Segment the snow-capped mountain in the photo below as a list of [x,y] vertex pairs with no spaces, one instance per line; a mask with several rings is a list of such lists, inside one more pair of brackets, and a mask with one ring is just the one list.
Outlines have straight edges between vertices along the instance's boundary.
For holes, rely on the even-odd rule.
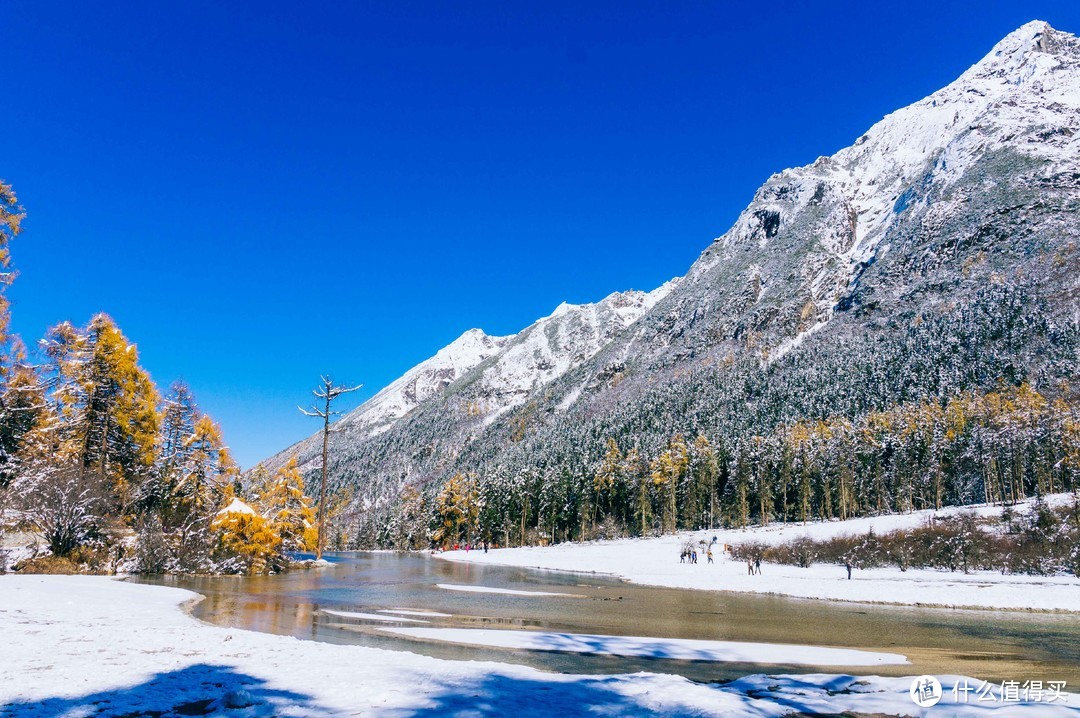
[[631,291],[614,293],[596,303],[576,305],[562,303],[550,315],[539,320],[506,342],[497,357],[479,367],[471,379],[472,388],[470,394],[475,397],[474,411],[488,424],[506,411],[522,403],[529,394],[585,362],[641,317],[676,286],[678,280],[672,280],[651,292]]
[[886,116],[851,145],[808,166],[786,170],[769,178],[729,231],[715,242],[692,267],[683,286],[724,284],[735,263],[742,266],[740,280],[731,289],[752,287],[754,305],[797,301],[797,306],[786,306],[785,329],[773,346],[762,347],[774,359],[789,350],[804,332],[815,331],[846,303],[843,298],[856,290],[862,272],[892,249],[890,243],[913,215],[925,212],[924,225],[943,226],[980,191],[980,187],[960,187],[976,166],[994,156],[1009,152],[1039,168],[1040,175],[1059,178],[1076,167],[1080,150],[1080,49],[1074,36],[1054,30],[1046,22],[1034,21],[1007,35],[990,53],[949,85],[918,102]]
[[[454,397],[466,424],[489,424],[506,411],[522,403],[530,393],[586,361],[638,319],[671,291],[679,280],[672,280],[650,292],[635,291],[615,292],[598,302],[578,305],[563,302],[551,314],[536,321],[516,335],[500,337],[489,336],[479,329],[471,329],[428,359],[414,367],[354,410],[344,415],[336,425],[335,445],[360,443],[386,432],[414,409],[434,399]],[[313,436],[263,462],[264,467],[274,469],[296,452],[305,468],[316,453],[320,435]]]
[[432,357],[414,367],[360,406],[343,417],[337,428],[348,432],[358,438],[371,436],[389,429],[395,421],[422,403],[436,395],[485,360],[499,352],[513,337],[493,337],[476,328],[467,331],[452,343],[441,349]]
[[[710,244],[684,277],[650,293],[616,293],[593,305],[563,306],[511,338],[474,337],[485,348],[459,352],[468,359],[424,362],[345,419],[331,446],[333,482],[357,489],[357,506],[381,506],[393,500],[403,484],[436,485],[455,472],[531,472],[535,475],[590,475],[608,437],[653,452],[676,432],[704,433],[731,446],[791,420],[862,415],[895,403],[1026,381],[1050,391],[1075,392],[1080,336],[1080,40],[1034,21],[1007,35],[990,53],[942,90],[885,117],[846,149],[768,178],[730,230]],[[316,447],[310,439],[294,448],[309,467]]]

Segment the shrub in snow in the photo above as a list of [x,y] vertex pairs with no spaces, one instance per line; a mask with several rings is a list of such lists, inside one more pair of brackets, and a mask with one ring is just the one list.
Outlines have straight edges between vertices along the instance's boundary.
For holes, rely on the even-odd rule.
[[968,572],[972,570],[999,570],[1003,573],[1019,573],[1046,575],[1071,573],[1080,577],[1080,502],[1075,498],[1070,504],[1054,509],[1039,501],[1026,510],[1005,512],[999,519],[979,519],[971,512],[931,519],[921,527],[855,536],[838,536],[823,541],[804,537],[773,546],[750,542],[733,547],[733,558],[741,560],[761,558],[770,562],[807,567],[814,561],[851,565],[858,568],[893,566],[905,571],[909,568],[928,568]]
[[96,539],[102,539],[105,520],[107,489],[99,474],[69,464],[58,466],[43,464],[16,480],[14,487],[16,509],[28,527],[40,536],[54,555],[63,557]]

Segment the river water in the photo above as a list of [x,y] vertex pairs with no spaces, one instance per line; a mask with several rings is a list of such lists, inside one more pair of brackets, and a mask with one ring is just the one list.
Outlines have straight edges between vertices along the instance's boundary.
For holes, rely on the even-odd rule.
[[[206,597],[192,609],[196,617],[213,624],[335,643],[356,644],[408,651],[444,658],[514,662],[552,671],[583,673],[617,673],[643,670],[679,674],[698,681],[724,681],[749,673],[850,672],[886,675],[963,674],[986,680],[1067,680],[1070,687],[1080,686],[1080,615],[989,611],[966,611],[839,603],[743,594],[671,589],[635,585],[601,575],[554,572],[450,562],[421,554],[359,552],[327,555],[334,565],[263,577],[170,577],[147,580],[190,589]],[[325,610],[372,613],[388,609],[411,609],[451,614],[444,618],[422,617],[431,627],[537,629],[574,633],[786,643],[866,649],[906,655],[912,665],[850,668],[722,663],[631,658],[481,648],[399,637],[378,630],[394,624],[330,615]],[[466,585],[516,590],[570,593],[572,597],[470,593],[438,588],[437,584]]]

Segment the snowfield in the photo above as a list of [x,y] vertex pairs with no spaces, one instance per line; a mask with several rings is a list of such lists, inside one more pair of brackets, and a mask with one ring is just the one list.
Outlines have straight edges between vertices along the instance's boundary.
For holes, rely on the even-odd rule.
[[[179,609],[196,595],[179,589],[126,583],[104,577],[0,575],[0,656],[7,680],[0,682],[0,715],[22,717],[160,715],[271,716],[549,716],[553,715],[780,716],[793,712],[856,712],[922,715],[909,696],[912,679],[823,674],[780,676],[753,675],[725,685],[700,685],[680,677],[647,673],[589,676],[546,673],[525,667],[488,662],[440,660],[404,652],[303,641],[295,638],[204,625]],[[1037,703],[956,703],[948,689],[934,713],[962,716],[1002,715],[1075,716],[1080,695],[1067,694]],[[941,676],[947,689],[957,678]]]
[[[853,571],[852,579],[847,581],[845,567],[832,564],[816,564],[808,568],[764,563],[760,575],[748,575],[747,564],[727,558],[719,546],[753,542],[775,545],[804,536],[819,540],[837,536],[866,534],[870,530],[880,533],[923,525],[930,516],[970,511],[982,516],[1000,515],[1001,506],[978,506],[805,524],[778,524],[741,530],[720,530],[689,532],[653,538],[559,544],[555,546],[444,552],[438,556],[450,560],[565,571],[613,574],[636,583],[666,587],[758,593],[855,602],[973,608],[1080,612],[1080,579],[1072,576],[1003,575],[997,572],[978,571],[967,574],[934,570],[882,568]],[[716,536],[715,564],[709,565],[700,549],[698,564],[679,563],[681,548],[686,541],[710,540]],[[1054,504],[1071,500],[1071,494],[1050,496],[1047,501]]]
[[659,657],[678,660],[824,666],[866,666],[910,663],[904,655],[851,649],[787,644],[580,634],[496,629],[410,628],[385,628],[380,631],[409,637],[451,642],[460,644],[503,648],[631,657]]

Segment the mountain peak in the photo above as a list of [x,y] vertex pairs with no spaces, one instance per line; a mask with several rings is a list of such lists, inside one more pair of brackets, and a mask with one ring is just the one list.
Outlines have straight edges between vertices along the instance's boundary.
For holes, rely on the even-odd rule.
[[[1034,20],[1009,33],[984,57],[953,82],[926,97],[885,116],[848,147],[809,165],[775,174],[760,188],[733,228],[697,261],[689,276],[692,282],[714,283],[713,269],[722,263],[730,269],[737,252],[748,258],[744,273],[751,295],[758,300],[793,290],[784,278],[804,274],[812,280],[798,291],[807,295],[795,333],[785,338],[774,358],[829,320],[856,286],[863,271],[891,249],[885,238],[906,222],[909,211],[932,211],[933,216],[942,218],[963,205],[963,201],[946,202],[941,199],[989,155],[1003,154],[1024,162],[1046,175],[1073,170],[1080,143],[1080,38]],[[802,242],[804,268],[797,274],[763,276],[762,263],[775,257],[768,245]]]
[[988,57],[1001,57],[1018,55],[1025,55],[1033,51],[1044,52],[1054,52],[1057,32],[1046,22],[1041,20],[1033,20],[1021,26],[1007,35],[995,45]]
[[552,313],[542,319],[552,319],[568,313],[578,308],[581,305],[571,304],[564,301],[559,304]]
[[476,328],[471,328],[463,333],[451,343],[440,350],[438,354],[448,353],[452,353],[458,350],[467,349],[471,347],[484,346],[491,346],[499,344],[506,337],[497,337],[486,334],[482,329]]
[[1011,84],[1020,85],[1040,70],[1039,65],[1044,64],[1043,71],[1055,69],[1057,63],[1055,59],[1075,59],[1080,57],[1080,43],[1074,35],[1056,30],[1044,21],[1036,20],[1025,24],[1007,35],[992,48],[990,52],[963,75],[961,79],[988,78],[1007,78]]
[[[648,292],[616,292],[594,303],[564,304],[512,337],[493,338],[472,329],[345,417],[332,449],[339,473],[355,484],[363,501],[393,501],[403,481],[440,482],[459,470],[506,477],[523,466],[539,472],[604,454],[603,438],[615,436],[658,452],[676,430],[716,432],[734,445],[758,427],[799,421],[802,416],[849,415],[875,409],[885,390],[910,401],[909,389],[935,398],[947,392],[990,387],[1008,366],[1036,379],[1067,374],[1076,362],[1072,333],[1049,339],[1042,327],[1075,325],[1075,247],[1080,241],[1073,216],[1080,189],[1080,39],[1037,20],[1013,31],[954,82],[878,121],[847,148],[768,178],[727,234],[707,248],[687,275]],[[1000,324],[1030,327],[1039,349],[1026,350],[1027,334],[999,340]],[[318,435],[297,448],[308,470],[322,453]],[[916,374],[928,377],[923,384],[909,383]]]

